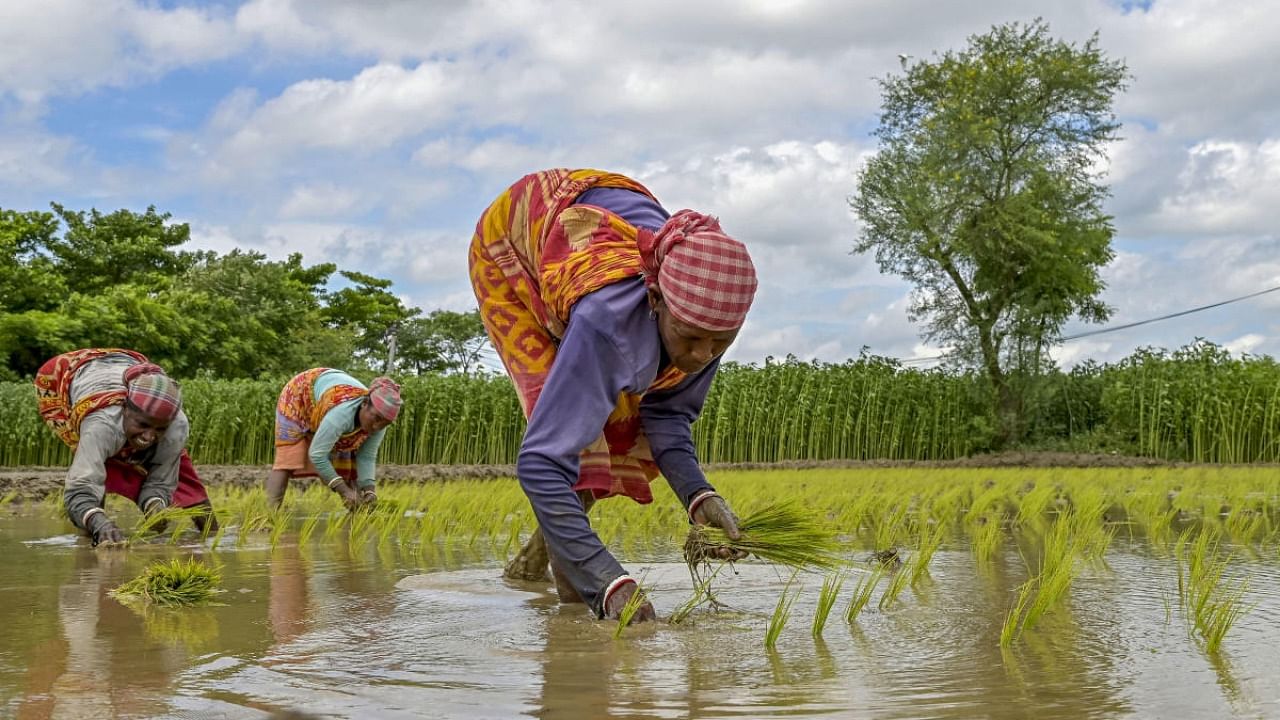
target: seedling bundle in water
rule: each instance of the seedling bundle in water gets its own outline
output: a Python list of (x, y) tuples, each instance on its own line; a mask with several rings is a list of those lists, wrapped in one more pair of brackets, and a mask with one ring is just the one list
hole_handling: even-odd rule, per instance
[(207, 603), (219, 592), (220, 573), (197, 559), (192, 558), (184, 562), (176, 559), (152, 563), (136, 578), (117, 587), (111, 594), (123, 601), (142, 601), (164, 607), (186, 606)]

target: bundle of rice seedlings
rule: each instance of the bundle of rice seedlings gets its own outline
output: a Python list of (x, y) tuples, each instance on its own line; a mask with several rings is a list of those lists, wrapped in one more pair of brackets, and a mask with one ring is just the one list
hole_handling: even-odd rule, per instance
[(197, 559), (191, 558), (184, 562), (176, 559), (152, 563), (137, 578), (120, 585), (111, 594), (123, 601), (141, 601), (164, 607), (186, 606), (207, 603), (219, 592), (220, 573)]
[(740, 538), (736, 540), (730, 539), (722, 529), (694, 524), (685, 543), (684, 549), (686, 561), (691, 567), (717, 558), (717, 549), (723, 547), (796, 569), (833, 570), (846, 564), (838, 555), (839, 546), (835, 534), (818, 523), (811, 512), (801, 509), (798, 504), (793, 502), (770, 505), (742, 517), (739, 522)]

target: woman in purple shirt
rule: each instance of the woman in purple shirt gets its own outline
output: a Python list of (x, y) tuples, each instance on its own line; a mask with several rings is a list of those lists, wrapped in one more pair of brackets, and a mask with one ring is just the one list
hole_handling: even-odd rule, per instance
[[(471, 277), (485, 326), (518, 392), (529, 423), (517, 462), (517, 476), (532, 506), (541, 531), (507, 569), (508, 576), (544, 578), (548, 553), (562, 600), (587, 602), (599, 617), (615, 617), (638, 587), (589, 526), (586, 510), (594, 499), (622, 493), (642, 503), (653, 501), (648, 482), (661, 472), (694, 522), (721, 527), (736, 538), (736, 518), (700, 470), (691, 433), (722, 355), (736, 337), (752, 301), (757, 282), (746, 247), (723, 233), (715, 219), (687, 210), (671, 216), (641, 184), (623, 176), (595, 170), (552, 170), (525, 176), (493, 202), (480, 219), (470, 252)], [(635, 619), (654, 619), (654, 609), (645, 601)]]

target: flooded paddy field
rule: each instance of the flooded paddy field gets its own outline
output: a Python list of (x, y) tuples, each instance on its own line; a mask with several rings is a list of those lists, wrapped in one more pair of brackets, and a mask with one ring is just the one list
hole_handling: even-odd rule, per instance
[[(710, 478), (740, 512), (786, 497), (810, 508), (839, 533), (850, 565), (833, 610), (818, 639), (811, 630), (824, 578), (748, 559), (718, 573), (713, 584), (722, 609), (699, 608), (679, 625), (665, 621), (694, 591), (679, 548), (687, 528), (677, 503), (664, 491), (650, 507), (615, 498), (598, 504), (591, 517), (607, 543), (650, 592), (662, 621), (614, 632), (617, 624), (596, 621), (579, 605), (559, 605), (552, 584), (502, 580), (501, 564), (533, 527), (516, 482), (496, 480), (386, 486), (379, 511), (366, 517), (347, 517), (334, 496), (316, 489), (289, 493), (285, 515), (267, 516), (260, 490), (213, 489), (225, 532), (203, 540), (178, 523), (174, 534), (139, 536), (127, 551), (95, 551), (48, 502), (0, 508), (0, 716), (23, 718), (269, 718), (291, 711), (317, 717), (404, 718), (719, 718), (726, 717), (947, 718), (1280, 717), (1280, 551), (1275, 469), (1020, 469), (899, 469), (720, 473)], [(155, 560), (195, 556), (221, 571), (218, 605), (171, 610), (124, 605), (109, 593)], [(1188, 605), (1195, 537), (1213, 537), (1206, 556), (1224, 561), (1205, 603), (1229, 600), (1238, 588), (1241, 613), (1212, 652)], [(1048, 595), (1054, 528), (1070, 528), (1069, 583), (1033, 623), (1016, 608), (1024, 587), (1032, 600)], [(845, 616), (857, 584), (881, 567), (870, 554), (891, 547), (904, 562), (897, 575), (884, 571), (868, 605), (850, 620)], [(784, 592), (796, 598), (773, 650), (765, 646), (766, 629)], [(108, 506), (126, 528), (137, 519), (127, 502)], [(1026, 626), (1002, 644), (1011, 613)], [(895, 597), (886, 597), (895, 577), (904, 578)]]

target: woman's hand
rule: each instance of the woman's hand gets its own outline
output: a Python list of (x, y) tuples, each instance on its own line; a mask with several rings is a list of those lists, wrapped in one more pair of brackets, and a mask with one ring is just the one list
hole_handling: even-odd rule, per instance
[[(726, 501), (720, 495), (711, 495), (699, 501), (695, 499), (696, 504), (692, 516), (694, 522), (703, 525), (720, 528), (724, 531), (730, 540), (738, 540), (742, 537), (738, 525), (738, 518), (730, 509)], [(748, 553), (722, 545), (706, 548), (705, 555), (724, 560), (738, 560), (747, 557)]]

